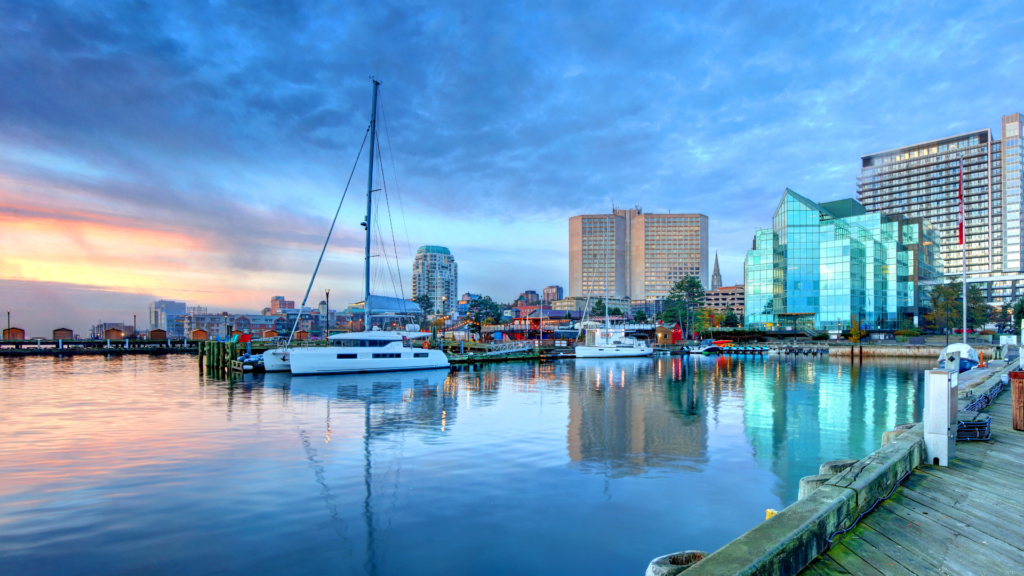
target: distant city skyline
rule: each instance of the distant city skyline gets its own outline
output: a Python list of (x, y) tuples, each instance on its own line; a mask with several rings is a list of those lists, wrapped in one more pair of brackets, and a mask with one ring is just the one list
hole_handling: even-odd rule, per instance
[[(709, 220), (708, 248), (718, 252), (724, 286), (742, 283), (743, 256), (786, 185), (822, 202), (855, 196), (863, 155), (979, 130), (1001, 133), (1000, 116), (1023, 109), (1024, 80), (1010, 67), (1022, 47), (1014, 4), (917, 6), (793, 5), (569, 4), (535, 11), (527, 7), (436, 2), (428, 12), (413, 6), (384, 11), (354, 5), (339, 13), (303, 6), (216, 4), (192, 12), (173, 5), (14, 3), (0, 1), (0, 66), (11, 80), (0, 86), (0, 302), (29, 333), (44, 334), (64, 324), (80, 332), (97, 323), (144, 318), (155, 299), (195, 302), (230, 312), (261, 310), (269, 294), (303, 295), (366, 125), (370, 75), (382, 81), (382, 152), (393, 227), (380, 226), (398, 254), (406, 293), (412, 292), (408, 271), (417, 245), (445, 245), (459, 256), (461, 288), (509, 303), (525, 286), (568, 285), (567, 220), (571, 215), (607, 213), (613, 201), (643, 205), (648, 213), (703, 213)], [(313, 290), (349, 303), (360, 299), (365, 163), (354, 180)]]

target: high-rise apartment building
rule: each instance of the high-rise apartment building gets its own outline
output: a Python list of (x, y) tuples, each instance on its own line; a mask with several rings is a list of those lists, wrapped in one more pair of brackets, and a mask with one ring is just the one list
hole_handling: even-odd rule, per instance
[(555, 285), (548, 286), (543, 289), (543, 300), (545, 304), (551, 304), (553, 301), (560, 300), (564, 297), (564, 292), (563, 287)]
[(574, 216), (569, 221), (569, 245), (570, 269), (569, 296), (604, 295), (606, 278), (608, 294), (613, 297), (640, 300), (665, 299), (674, 283), (686, 276), (695, 276), (708, 288), (708, 218), (701, 214), (646, 214), (639, 207), (629, 210), (614, 210), (611, 214)]
[(1020, 114), (1001, 116), (999, 139), (995, 139), (989, 129), (984, 129), (903, 147), (862, 157), (862, 171), (858, 185), (860, 199), (869, 212), (929, 218), (940, 232), (945, 276), (956, 276), (963, 273), (963, 253), (958, 241), (958, 184), (960, 158), (966, 163), (964, 177), (968, 282), (981, 285), (989, 303), (1002, 304), (1024, 295), (1024, 265), (1022, 261), (1021, 206), (1022, 118)]
[(417, 251), (413, 264), (412, 285), (413, 298), (423, 295), (427, 295), (432, 301), (434, 314), (452, 315), (456, 309), (458, 301), (458, 267), (448, 248), (437, 246), (421, 246)]

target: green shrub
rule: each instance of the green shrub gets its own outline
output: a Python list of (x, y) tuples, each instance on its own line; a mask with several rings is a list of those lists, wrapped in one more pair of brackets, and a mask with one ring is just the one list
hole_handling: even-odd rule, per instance
[(830, 335), (826, 334), (815, 334), (812, 338), (812, 340), (819, 341), (828, 340)]

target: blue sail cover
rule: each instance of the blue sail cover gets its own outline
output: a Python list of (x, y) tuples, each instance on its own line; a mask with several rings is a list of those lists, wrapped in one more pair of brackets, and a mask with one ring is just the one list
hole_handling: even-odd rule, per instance
[[(370, 313), (375, 316), (384, 315), (421, 315), (422, 311), (418, 304), (410, 301), (392, 297), (375, 295), (371, 295), (368, 299), (370, 304)], [(365, 310), (363, 301), (353, 305), (353, 307), (361, 308)]]

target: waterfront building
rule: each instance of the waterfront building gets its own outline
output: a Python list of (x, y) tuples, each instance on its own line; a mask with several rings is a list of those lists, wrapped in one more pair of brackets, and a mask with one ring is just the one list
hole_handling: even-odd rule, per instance
[(133, 326), (129, 324), (125, 324), (121, 322), (102, 322), (96, 325), (95, 325), (90, 328), (90, 337), (94, 339), (99, 339), (104, 338), (104, 334), (110, 331), (115, 331), (119, 334), (118, 338), (122, 338), (121, 334), (128, 336), (132, 336), (134, 332)]
[(53, 340), (70, 340), (74, 339), (74, 334), (72, 330), (67, 328), (58, 328), (53, 330), (52, 335)]
[(432, 301), (434, 313), (440, 315), (452, 315), (456, 308), (458, 297), (458, 267), (448, 248), (437, 246), (422, 246), (418, 249), (414, 259), (412, 281), (412, 297), (416, 298), (422, 295), (427, 295)]
[(658, 315), (664, 311), (665, 307), (665, 299), (651, 299), (649, 300), (633, 300), (631, 303), (631, 311), (633, 315), (642, 310), (649, 320), (653, 320), (657, 318)]
[[(161, 329), (172, 333), (172, 326), (177, 318), (183, 317), (186, 313), (187, 306), (185, 302), (180, 302), (168, 300), (159, 300), (149, 304), (148, 317), (149, 330)], [(184, 334), (175, 336), (180, 338)]]
[(866, 329), (896, 329), (904, 319), (918, 322), (922, 307), (922, 282), (938, 279), (942, 268), (938, 233), (927, 220), (871, 213), (853, 199), (816, 204), (787, 188), (774, 215), (772, 228), (756, 230), (753, 249), (748, 251), (744, 264), (744, 283), (745, 323), (747, 327), (774, 330), (837, 330), (848, 328), (853, 317)]
[(586, 309), (587, 298), (579, 296), (570, 296), (568, 297), (554, 301), (551, 304), (552, 309), (564, 311), (582, 311)]
[(461, 315), (468, 314), (470, 305), (472, 301), (484, 297), (481, 294), (465, 293), (458, 299), (457, 312)]
[(536, 304), (541, 301), (541, 297), (536, 291), (532, 290), (526, 290), (519, 295), (518, 301), (527, 306)]
[(744, 312), (744, 297), (745, 289), (744, 285), (721, 287), (705, 292), (705, 306), (718, 312), (725, 312), (727, 308), (731, 307), (738, 317), (743, 318)]
[(561, 300), (564, 296), (564, 292), (563, 287), (555, 285), (548, 286), (543, 289), (543, 302), (546, 304), (550, 304), (557, 300)]
[(3, 329), (3, 340), (25, 340), (25, 332), (23, 329), (15, 327), (12, 327)]
[(722, 279), (719, 267), (718, 257), (716, 251), (713, 271), (711, 279), (711, 284), (710, 288), (712, 292), (722, 287)]
[(929, 219), (940, 234), (945, 276), (960, 276), (963, 272), (963, 253), (958, 241), (958, 204), (959, 162), (962, 157), (965, 163), (964, 187), (965, 203), (968, 282), (980, 285), (989, 304), (1006, 304), (1024, 295), (1024, 263), (1022, 259), (1021, 211), (1022, 117), (1017, 113), (1002, 116), (999, 135), (983, 129), (862, 156), (862, 171), (858, 181), (859, 199), (868, 212)]
[(638, 207), (628, 210), (614, 209), (611, 214), (573, 216), (569, 222), (569, 296), (605, 296), (605, 277), (609, 296), (631, 300), (664, 299), (676, 282), (687, 276), (697, 277), (703, 286), (709, 287), (708, 252), (708, 217), (701, 214), (649, 214)]
[(284, 296), (272, 296), (270, 303), (271, 303), (269, 313), (271, 315), (280, 314), (282, 309), (294, 309), (295, 305), (294, 301), (285, 300)]

